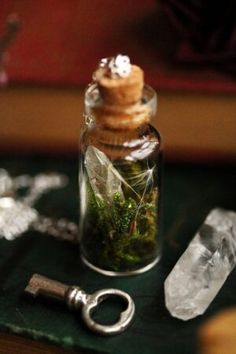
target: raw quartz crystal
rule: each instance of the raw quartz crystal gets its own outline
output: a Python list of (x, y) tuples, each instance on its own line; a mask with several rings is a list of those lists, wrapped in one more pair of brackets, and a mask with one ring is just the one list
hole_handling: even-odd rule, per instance
[[(88, 177), (91, 187), (95, 195), (101, 199), (112, 203), (115, 193), (118, 193), (121, 199), (124, 199), (124, 195), (122, 189), (122, 185), (124, 185), (140, 198), (140, 197), (130, 184), (129, 185), (126, 181), (118, 171), (113, 165), (109, 158), (100, 150), (93, 146), (88, 146), (85, 155), (85, 164)], [(149, 183), (153, 181), (153, 174), (154, 168), (153, 168), (134, 176), (132, 176), (134, 185), (140, 184), (144, 183), (144, 191), (141, 200), (142, 200), (144, 196)]]
[(209, 214), (201, 227), (167, 278), (164, 285), (165, 291), (165, 304), (172, 316), (184, 320), (188, 320), (204, 313), (217, 294), (235, 265), (236, 263), (236, 213), (220, 209), (213, 209)]
[(104, 200), (112, 202), (115, 193), (118, 192), (122, 198), (124, 197), (121, 186), (122, 186), (122, 182), (125, 182), (123, 178), (119, 173), (114, 167), (111, 162), (108, 158), (103, 152), (96, 148), (92, 146), (88, 146), (85, 155), (85, 163), (86, 169), (91, 187), (96, 196)]

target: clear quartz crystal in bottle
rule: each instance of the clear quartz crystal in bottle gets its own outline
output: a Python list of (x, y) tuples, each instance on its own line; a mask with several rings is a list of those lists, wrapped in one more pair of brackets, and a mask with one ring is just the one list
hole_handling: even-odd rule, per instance
[(151, 118), (155, 115), (157, 98), (154, 90), (143, 83), (143, 72), (139, 67), (129, 64), (129, 57), (119, 56), (103, 60), (94, 75), (94, 83), (89, 86), (85, 95), (85, 123), (81, 133), (80, 146), (79, 188), (80, 208), (80, 243), (82, 259), (90, 268), (107, 275), (128, 275), (141, 273), (153, 267), (160, 257), (159, 215), (160, 195), (161, 153), (160, 136), (156, 129), (149, 123)]

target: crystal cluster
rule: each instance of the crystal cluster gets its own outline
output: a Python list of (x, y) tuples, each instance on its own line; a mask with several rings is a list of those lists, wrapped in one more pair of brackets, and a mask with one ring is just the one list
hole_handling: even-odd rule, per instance
[(127, 77), (130, 73), (132, 68), (129, 57), (124, 55), (118, 54), (117, 56), (110, 58), (106, 58), (102, 59), (100, 63), (100, 67), (107, 68), (110, 70), (112, 76), (123, 77), (121, 78)]

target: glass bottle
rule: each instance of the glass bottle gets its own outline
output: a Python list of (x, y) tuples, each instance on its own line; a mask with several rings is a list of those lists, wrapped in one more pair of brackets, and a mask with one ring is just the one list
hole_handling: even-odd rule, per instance
[[(161, 148), (159, 133), (149, 122), (156, 112), (157, 97), (155, 91), (150, 87), (139, 82), (137, 90), (140, 94), (135, 94), (133, 84), (123, 85), (126, 80), (130, 80), (127, 74), (111, 73), (112, 65), (117, 57), (107, 60), (105, 70), (102, 64), (102, 70), (111, 74), (111, 81), (104, 91), (99, 79), (89, 86), (85, 94), (85, 123), (81, 133), (80, 146), (79, 182), (80, 214), (80, 243), (82, 259), (86, 265), (99, 272), (108, 275), (128, 275), (140, 273), (150, 269), (155, 265), (160, 257), (159, 215), (160, 197)], [(119, 79), (124, 87), (115, 92), (110, 93), (110, 84), (118, 87)], [(126, 61), (127, 57), (122, 57)]]

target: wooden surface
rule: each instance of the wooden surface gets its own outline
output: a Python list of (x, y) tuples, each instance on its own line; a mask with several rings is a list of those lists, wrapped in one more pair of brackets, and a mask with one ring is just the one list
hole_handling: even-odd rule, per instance
[[(72, 89), (32, 88), (15, 87), (15, 88), (0, 89), (0, 151), (6, 151), (15, 152), (24, 151), (55, 153), (77, 153), (79, 132), (83, 117), (83, 89)], [(196, 93), (166, 92), (158, 92), (159, 104), (158, 114), (154, 122), (163, 136), (166, 155), (167, 159), (176, 160), (201, 160), (206, 161), (235, 160), (236, 152), (236, 104), (235, 95)]]
[(3, 354), (75, 354), (74, 351), (64, 349), (60, 347), (52, 345), (52, 344), (35, 341), (31, 339), (15, 335), (3, 333), (0, 333), (0, 353)]

